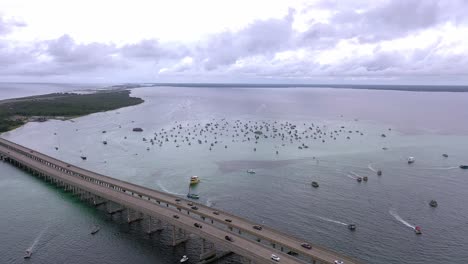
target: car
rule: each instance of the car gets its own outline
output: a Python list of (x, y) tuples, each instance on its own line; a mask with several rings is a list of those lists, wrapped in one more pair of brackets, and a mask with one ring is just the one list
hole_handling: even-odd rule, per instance
[(191, 209), (196, 210), (198, 210), (198, 207), (196, 206), (192, 206)]
[(334, 263), (335, 264), (344, 264), (344, 262), (339, 260), (335, 260)]
[(312, 246), (310, 244), (306, 243), (302, 243), (301, 246), (304, 248), (308, 249), (312, 249)]
[(214, 216), (215, 215), (219, 215), (219, 212), (217, 211), (213, 211)]
[(227, 241), (233, 242), (233, 238), (229, 236), (226, 235), (225, 238)]
[(193, 206), (193, 202), (188, 202), (187, 205), (192, 206)]
[(178, 198), (175, 199), (176, 202), (180, 202), (181, 200)]
[(281, 261), (280, 260), (280, 257), (276, 256), (278, 255), (272, 254), (271, 257), (271, 259), (277, 262)]
[(202, 228), (202, 225), (198, 223), (194, 223), (194, 226), (198, 228)]
[(225, 219), (225, 221), (231, 223), (233, 221), (230, 219)]
[(262, 230), (262, 226), (258, 225), (254, 225), (253, 228), (257, 230)]
[(178, 219), (179, 219), (179, 216), (177, 215), (173, 215), (173, 218)]

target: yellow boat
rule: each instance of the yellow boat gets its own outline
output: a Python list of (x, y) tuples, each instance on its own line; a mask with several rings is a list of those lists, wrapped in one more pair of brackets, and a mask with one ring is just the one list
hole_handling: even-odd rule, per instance
[(190, 185), (194, 185), (199, 183), (200, 181), (198, 177), (199, 176), (192, 176), (190, 179)]

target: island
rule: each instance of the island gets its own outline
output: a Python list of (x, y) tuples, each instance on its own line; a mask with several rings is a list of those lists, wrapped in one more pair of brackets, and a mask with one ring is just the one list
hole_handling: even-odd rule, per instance
[(136, 105), (145, 102), (140, 98), (130, 96), (130, 90), (107, 90), (84, 94), (74, 93), (55, 93), (43, 95), (3, 100), (0, 103), (0, 133), (11, 130), (23, 125), (28, 122), (34, 121), (41, 122), (51, 119), (56, 119), (65, 120), (94, 113), (118, 109), (124, 107)]

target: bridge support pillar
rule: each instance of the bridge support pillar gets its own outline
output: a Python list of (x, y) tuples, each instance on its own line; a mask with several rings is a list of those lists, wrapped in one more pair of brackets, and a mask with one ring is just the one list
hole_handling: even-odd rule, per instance
[(188, 236), (186, 234), (185, 230), (178, 228), (174, 225), (172, 225), (172, 246), (175, 246), (188, 240)]
[(243, 264), (254, 264), (254, 262), (252, 260), (245, 257), (244, 256), (240, 256), (240, 262)]
[(127, 223), (129, 224), (133, 222), (139, 221), (143, 219), (142, 215), (143, 214), (139, 212), (132, 209), (128, 209), (127, 212)]
[(151, 234), (155, 232), (163, 230), (163, 224), (161, 220), (154, 218), (150, 216), (148, 216), (147, 219), (148, 219), (148, 223), (146, 232), (147, 234)]
[(126, 208), (124, 208), (118, 204), (112, 202), (108, 202), (107, 204), (106, 202), (106, 209), (108, 213), (112, 215), (119, 212), (121, 212)]
[(216, 255), (216, 251), (215, 248), (214, 243), (213, 243), (202, 238), (201, 249), (200, 260), (204, 260), (212, 257)]
[(98, 206), (106, 203), (108, 202), (104, 199), (98, 196), (94, 195), (92, 197), (92, 201), (93, 205), (97, 207)]

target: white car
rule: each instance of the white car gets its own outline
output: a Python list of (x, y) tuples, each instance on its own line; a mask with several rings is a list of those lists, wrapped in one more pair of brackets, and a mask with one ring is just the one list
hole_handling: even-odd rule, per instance
[(334, 264), (344, 264), (344, 262), (342, 261), (336, 260), (335, 259)]
[(271, 257), (271, 259), (277, 262), (281, 261), (280, 260), (280, 257), (276, 256), (278, 255), (272, 254)]

